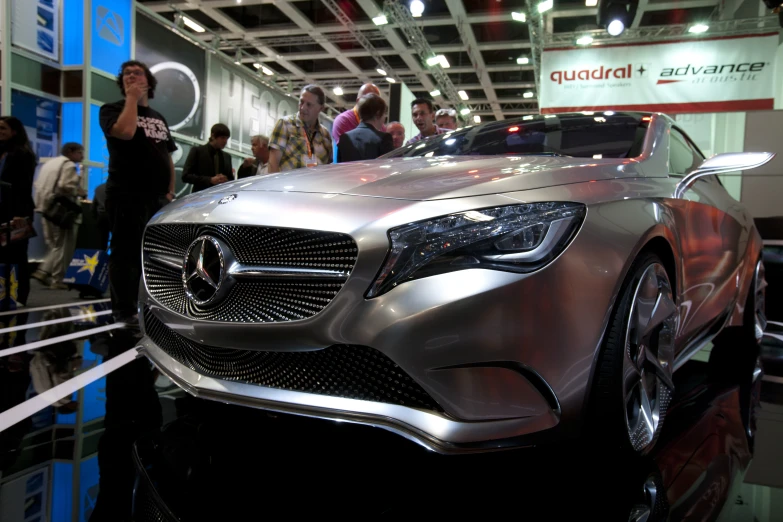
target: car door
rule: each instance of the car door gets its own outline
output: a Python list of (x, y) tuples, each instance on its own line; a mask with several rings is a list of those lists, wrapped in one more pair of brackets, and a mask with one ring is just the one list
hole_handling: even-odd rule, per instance
[[(748, 231), (743, 225), (742, 206), (730, 196), (716, 176), (706, 176), (697, 180), (682, 196), (687, 202), (684, 209), (683, 222), (679, 223), (682, 258), (680, 324), (681, 347), (707, 334), (720, 325), (735, 302), (738, 291), (736, 273), (748, 240)], [(671, 177), (682, 177), (697, 167), (705, 158), (687, 135), (676, 127), (672, 127), (670, 136), (669, 167)]]

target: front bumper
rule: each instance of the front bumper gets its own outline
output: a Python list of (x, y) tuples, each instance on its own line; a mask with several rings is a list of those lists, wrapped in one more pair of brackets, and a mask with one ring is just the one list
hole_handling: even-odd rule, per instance
[(458, 453), (476, 451), (488, 451), (533, 444), (536, 440), (522, 435), (541, 431), (556, 426), (559, 416), (554, 412), (534, 417), (483, 422), (461, 422), (442, 414), (391, 404), (334, 397), (265, 387), (207, 377), (199, 374), (174, 360), (153, 343), (146, 336), (141, 343), (142, 351), (160, 370), (185, 391), (197, 397), (274, 411), (345, 422), (351, 422), (383, 428), (409, 439), (431, 450), (441, 453)]
[[(349, 228), (331, 214), (334, 226), (324, 228), (352, 235), (360, 245), (356, 269), (333, 301), (315, 316), (299, 321), (255, 324), (202, 321), (174, 313), (159, 304), (142, 289), (139, 303), (166, 327), (194, 343), (231, 350), (289, 352), (321, 350), (336, 345), (371, 347), (390, 359), (442, 407), (443, 413), (394, 404), (325, 395), (257, 385), (202, 374), (174, 359), (148, 336), (142, 342), (146, 355), (177, 384), (194, 395), (221, 401), (316, 417), (366, 424), (385, 428), (440, 452), (483, 451), (537, 443), (545, 437), (572, 435), (579, 429), (597, 353), (619, 284), (648, 222), (626, 218), (641, 214), (637, 208), (603, 213), (589, 210), (580, 232), (560, 257), (537, 273), (523, 274), (471, 269), (406, 282), (388, 293), (369, 300), (363, 296), (389, 248), (385, 236)], [(366, 211), (378, 215), (390, 215), (392, 202), (379, 200)], [(311, 202), (317, 199), (308, 195), (286, 195)], [(367, 219), (377, 228), (389, 228), (380, 220)], [(645, 205), (629, 201), (621, 206)]]

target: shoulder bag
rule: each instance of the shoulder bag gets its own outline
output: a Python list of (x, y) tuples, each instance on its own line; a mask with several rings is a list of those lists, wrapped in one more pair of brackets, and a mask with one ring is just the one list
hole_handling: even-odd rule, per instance
[(80, 205), (67, 196), (56, 194), (58, 187), (60, 178), (66, 162), (64, 162), (59, 171), (54, 186), (53, 190), (55, 194), (53, 198), (46, 206), (42, 213), (43, 217), (54, 224), (62, 228), (67, 229), (72, 227), (77, 217), (81, 215), (82, 210)]

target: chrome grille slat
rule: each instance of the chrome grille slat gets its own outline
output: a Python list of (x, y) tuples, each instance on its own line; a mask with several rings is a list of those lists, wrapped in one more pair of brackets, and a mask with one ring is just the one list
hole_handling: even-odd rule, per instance
[[(164, 224), (149, 226), (145, 232), (143, 264), (147, 289), (152, 297), (172, 311), (201, 320), (231, 322), (282, 322), (309, 318), (318, 313), (333, 300), (346, 281), (356, 261), (357, 245), (351, 237), (340, 233), (252, 226), (222, 225)], [(271, 273), (237, 274), (234, 285), (224, 299), (208, 306), (197, 306), (186, 297), (180, 271), (174, 269), (174, 260), (181, 259), (183, 263), (190, 244), (200, 235), (210, 235), (223, 241), (230, 247), (235, 258), (244, 267), (267, 269)]]
[(154, 343), (175, 360), (200, 374), (211, 377), (268, 387), (323, 395), (395, 404), (440, 412), (444, 411), (433, 398), (403, 370), (384, 354), (372, 348), (361, 346), (337, 345), (315, 351), (297, 352), (273, 352), (227, 349), (204, 345), (190, 340), (168, 328), (149, 308), (145, 306), (143, 314), (145, 332)]

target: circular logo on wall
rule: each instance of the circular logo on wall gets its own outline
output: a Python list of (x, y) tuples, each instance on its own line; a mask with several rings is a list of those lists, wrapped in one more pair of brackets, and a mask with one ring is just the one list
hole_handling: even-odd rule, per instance
[(186, 294), (195, 305), (205, 305), (211, 303), (222, 294), (221, 290), (225, 279), (225, 257), (220, 243), (214, 238), (210, 236), (200, 236), (189, 246), (183, 267), (182, 278)]
[(201, 96), (201, 90), (198, 80), (192, 70), (184, 64), (177, 62), (169, 61), (156, 64), (149, 69), (159, 82), (155, 93), (156, 99), (162, 102), (161, 106), (166, 108), (166, 118), (169, 122), (169, 129), (175, 131), (185, 126), (192, 121), (198, 109)]

